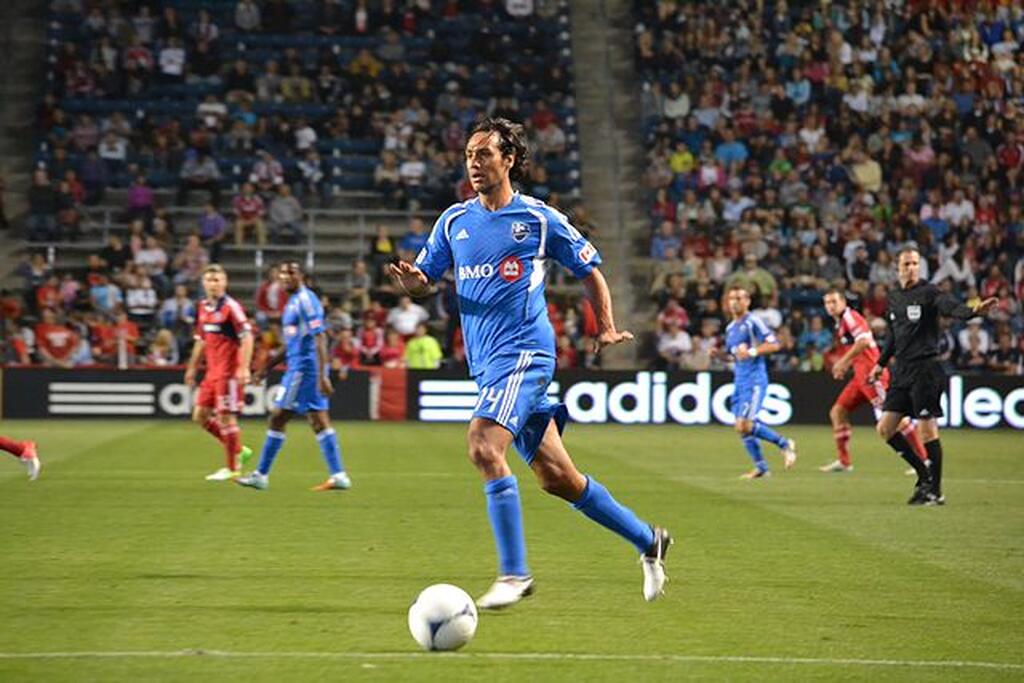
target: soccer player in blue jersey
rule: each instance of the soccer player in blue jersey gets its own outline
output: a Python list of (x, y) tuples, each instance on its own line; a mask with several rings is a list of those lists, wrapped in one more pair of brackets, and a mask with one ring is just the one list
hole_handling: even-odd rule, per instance
[(732, 409), (735, 419), (735, 427), (754, 464), (754, 468), (741, 476), (747, 479), (761, 478), (769, 475), (770, 471), (761, 451), (760, 440), (771, 442), (781, 449), (785, 468), (789, 469), (796, 463), (796, 441), (783, 437), (760, 421), (758, 417), (768, 385), (767, 363), (764, 356), (778, 351), (781, 347), (774, 334), (762, 321), (750, 312), (751, 297), (748, 291), (741, 286), (732, 286), (727, 293), (727, 305), (733, 319), (726, 328), (725, 343), (726, 351), (734, 360), (734, 391), (732, 399)]
[[(320, 491), (350, 489), (351, 481), (344, 469), (337, 435), (330, 423), (328, 408), (333, 389), (329, 376), (330, 367), (327, 349), (323, 308), (317, 296), (305, 286), (303, 272), (298, 262), (288, 262), (281, 266), (278, 276), (283, 287), (290, 296), (282, 315), (281, 324), (285, 339), (283, 355), (288, 367), (276, 396), (258, 466), (254, 472), (235, 480), (238, 484), (262, 490), (268, 487), (270, 470), (285, 440), (285, 427), (295, 414), (306, 415), (314, 432), (329, 472), (328, 480), (313, 488)], [(282, 351), (269, 358), (259, 375), (263, 375), (282, 360)]]
[(568, 416), (565, 406), (546, 398), (556, 364), (554, 332), (549, 322), (544, 295), (545, 261), (552, 257), (580, 279), (597, 314), (599, 331), (596, 348), (631, 340), (632, 333), (616, 329), (608, 286), (597, 266), (602, 261), (596, 250), (561, 214), (540, 201), (514, 192), (511, 181), (521, 179), (528, 157), (522, 126), (497, 117), (477, 124), (465, 148), (465, 164), (476, 198), (449, 207), (439, 218), (414, 264), (400, 261), (390, 266), (390, 274), (401, 288), (415, 297), (428, 294), (430, 281), (438, 281), (450, 267), (454, 272), (467, 359), (480, 393), (468, 431), (468, 456), (483, 477), (487, 509), (498, 553), (498, 578), (476, 604), (491, 610), (511, 605), (532, 593), (534, 586), (527, 560), (518, 484), (505, 459), (510, 444), (515, 446), (546, 492), (564, 499), (584, 515), (627, 540), (642, 556), (644, 598), (649, 601), (660, 597), (666, 581), (664, 559), (672, 540), (667, 530), (650, 525), (613, 498), (597, 480), (578, 471), (560, 438)]

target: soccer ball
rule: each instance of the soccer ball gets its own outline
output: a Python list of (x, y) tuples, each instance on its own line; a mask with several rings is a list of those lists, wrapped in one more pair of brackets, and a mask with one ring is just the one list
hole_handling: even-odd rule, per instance
[(464, 590), (449, 584), (435, 584), (423, 590), (411, 606), (408, 613), (408, 626), (413, 637), (425, 650), (438, 651), (456, 650), (466, 644), (474, 635), (477, 627), (478, 615), (476, 607), (471, 597)]

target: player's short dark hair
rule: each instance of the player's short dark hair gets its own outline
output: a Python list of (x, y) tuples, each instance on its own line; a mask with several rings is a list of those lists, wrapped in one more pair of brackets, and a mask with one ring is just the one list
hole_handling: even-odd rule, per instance
[(897, 262), (901, 258), (904, 253), (917, 253), (920, 257), (921, 253), (917, 245), (908, 244), (901, 248), (897, 255)]
[(825, 291), (824, 297), (829, 295), (834, 294), (838, 295), (844, 299), (846, 298), (845, 290), (839, 287), (833, 286)]
[(752, 293), (749, 288), (741, 284), (733, 284), (727, 288), (727, 294), (737, 290), (741, 291), (747, 294), (748, 298), (752, 298)]
[(529, 163), (529, 149), (523, 125), (501, 117), (488, 117), (476, 124), (472, 130), (471, 135), (478, 133), (497, 133), (499, 138), (498, 146), (503, 156), (514, 156), (515, 160), (510, 170), (510, 179), (517, 182), (525, 181)]
[(286, 260), (279, 263), (278, 266), (279, 270), (297, 270), (300, 274), (304, 274), (303, 268), (301, 264), (298, 260)]

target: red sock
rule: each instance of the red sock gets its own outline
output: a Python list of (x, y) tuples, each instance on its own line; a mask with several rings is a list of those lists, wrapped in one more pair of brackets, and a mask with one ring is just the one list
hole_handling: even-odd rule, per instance
[(928, 459), (927, 451), (917, 432), (915, 427), (912, 423), (908, 423), (901, 431), (901, 432), (912, 448), (917, 456), (925, 463)]
[(219, 441), (223, 442), (222, 430), (219, 421), (215, 418), (210, 418), (204, 423), (203, 428), (215, 438)]
[(848, 448), (848, 444), (851, 437), (851, 430), (849, 426), (843, 426), (838, 428), (834, 428), (834, 438), (836, 442), (838, 458), (841, 464), (848, 467), (851, 463), (850, 454)]
[(224, 446), (228, 469), (235, 471), (238, 469), (238, 456), (241, 449), (240, 436), (240, 428), (236, 425), (231, 425), (222, 428), (221, 433)]
[(24, 442), (13, 440), (6, 437), (0, 436), (0, 450), (10, 453), (16, 457), (21, 457), (24, 450)]

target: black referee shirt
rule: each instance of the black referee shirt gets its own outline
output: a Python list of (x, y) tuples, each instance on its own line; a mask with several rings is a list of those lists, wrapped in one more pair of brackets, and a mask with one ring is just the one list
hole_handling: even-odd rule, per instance
[(939, 316), (943, 315), (963, 319), (971, 318), (976, 314), (971, 307), (960, 303), (950, 294), (944, 292), (935, 285), (919, 280), (909, 287), (890, 290), (888, 296), (888, 309), (886, 315), (889, 331), (879, 362), (880, 366), (885, 367), (893, 356), (902, 364), (936, 357), (939, 352)]

